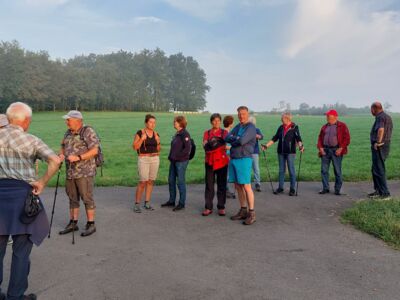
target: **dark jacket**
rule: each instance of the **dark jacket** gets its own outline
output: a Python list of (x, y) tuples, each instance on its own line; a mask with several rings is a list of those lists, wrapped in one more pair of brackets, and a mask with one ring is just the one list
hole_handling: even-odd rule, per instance
[[(338, 121), (337, 122), (337, 132), (338, 146), (343, 149), (341, 155), (342, 156), (348, 153), (348, 147), (350, 143), (350, 133), (346, 124), (342, 122)], [(319, 148), (317, 149), (324, 148), (324, 144), (325, 130), (328, 125), (329, 124), (325, 124), (321, 129), (319, 134), (317, 147)]]
[(179, 162), (188, 161), (189, 159), (190, 154), (191, 150), (191, 140), (190, 135), (186, 129), (183, 129), (176, 133), (171, 142), (171, 146), (170, 151), (168, 158), (171, 161)]
[[(259, 141), (257, 138), (255, 147), (254, 151), (254, 154), (259, 154)], [(263, 140), (264, 136), (259, 128), (256, 128), (256, 134), (260, 135), (261, 136), (260, 140)]]
[[(227, 143), (231, 144), (230, 155), (232, 159), (245, 158), (251, 158), (256, 144), (256, 128), (253, 123), (248, 123), (243, 125), (239, 124), (234, 127), (228, 135), (225, 140)], [(243, 131), (240, 135), (239, 132), (242, 127)]]
[(299, 131), (299, 127), (294, 123), (292, 123), (285, 136), (284, 133), (284, 126), (282, 125), (278, 128), (276, 134), (272, 137), (272, 141), (276, 142), (279, 141), (278, 144), (277, 150), (278, 154), (295, 154), (296, 152), (296, 147), (299, 142), (303, 142)]

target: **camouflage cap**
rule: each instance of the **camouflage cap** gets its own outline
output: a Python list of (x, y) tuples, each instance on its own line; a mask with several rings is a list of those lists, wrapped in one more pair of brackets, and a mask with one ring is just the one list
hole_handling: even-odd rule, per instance
[(4, 114), (0, 114), (0, 127), (3, 127), (8, 125), (9, 124), (7, 116)]
[(72, 110), (68, 112), (68, 114), (63, 116), (63, 119), (68, 119), (72, 118), (77, 119), (83, 119), (83, 117), (81, 113), (82, 112), (80, 112), (76, 110)]

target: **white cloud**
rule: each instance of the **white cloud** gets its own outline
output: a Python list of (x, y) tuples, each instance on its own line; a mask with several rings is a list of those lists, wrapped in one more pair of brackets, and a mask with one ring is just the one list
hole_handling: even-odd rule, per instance
[(166, 21), (157, 17), (151, 16), (138, 16), (140, 17), (136, 17), (133, 19), (133, 23), (138, 25), (141, 24), (158, 24), (163, 23)]
[(315, 56), (336, 62), (341, 61), (347, 63), (378, 63), (399, 52), (400, 48), (400, 13), (393, 11), (382, 11), (378, 12), (370, 11), (362, 14), (361, 6), (362, 0), (356, 1), (331, 0), (322, 2), (318, 0), (299, 0), (295, 19), (291, 26), (289, 42), (283, 53), (289, 58), (295, 58), (299, 56)]

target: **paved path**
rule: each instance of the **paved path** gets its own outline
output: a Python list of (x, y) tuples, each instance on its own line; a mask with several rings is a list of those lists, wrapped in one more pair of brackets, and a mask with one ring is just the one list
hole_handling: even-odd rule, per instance
[[(200, 216), (203, 205), (203, 185), (189, 185), (188, 204), (184, 212), (175, 213), (168, 209), (160, 209), (159, 204), (167, 200), (168, 190), (166, 186), (156, 187), (154, 194), (155, 211), (135, 214), (130, 210), (134, 188), (96, 188), (98, 233), (87, 238), (76, 237), (76, 245), (71, 245), (71, 235), (61, 237), (57, 233), (67, 222), (67, 199), (64, 192), (60, 191), (57, 204), (52, 238), (33, 250), (29, 292), (37, 292), (39, 299), (49, 300), (76, 299), (292, 299), (400, 299), (400, 251), (395, 251), (380, 241), (339, 222), (339, 216), (342, 211), (370, 191), (370, 183), (346, 184), (347, 196), (318, 196), (319, 183), (301, 183), (300, 197), (275, 196), (270, 193), (267, 183), (263, 185), (264, 192), (256, 194), (257, 222), (252, 226), (244, 226), (225, 217), (214, 215), (207, 217)], [(236, 200), (228, 199), (227, 208), (228, 215), (234, 214), (238, 207)], [(400, 195), (400, 182), (390, 182), (393, 194)], [(49, 208), (54, 190), (49, 189), (43, 194)], [(8, 280), (10, 252), (8, 251), (5, 270), (6, 281)]]

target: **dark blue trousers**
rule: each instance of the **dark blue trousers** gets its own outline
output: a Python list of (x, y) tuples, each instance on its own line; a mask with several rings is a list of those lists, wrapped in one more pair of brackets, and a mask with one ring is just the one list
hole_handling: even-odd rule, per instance
[(179, 205), (185, 207), (186, 197), (186, 180), (185, 182), (186, 171), (189, 161), (175, 162), (171, 161), (170, 164), (168, 181), (169, 185), (169, 194), (170, 192), (169, 202), (175, 204), (176, 200), (177, 192), (176, 190), (178, 186), (179, 194)]
[[(25, 235), (12, 235), (13, 242), (12, 249), (13, 250), (11, 266), (11, 272), (8, 289), (7, 296), (7, 300), (22, 300), (24, 294), (28, 287), (28, 277), (30, 269), (30, 255), (32, 248), (33, 244), (29, 239), (29, 235), (23, 234)], [(0, 235), (0, 293), (1, 291), (1, 285), (3, 281), (3, 262), (7, 247), (7, 244), (9, 237), (8, 235)]]
[(388, 190), (386, 177), (385, 160), (387, 156), (387, 153), (381, 149), (376, 150), (372, 147), (372, 173), (374, 185), (374, 189), (382, 196), (389, 196), (390, 194), (389, 190)]

